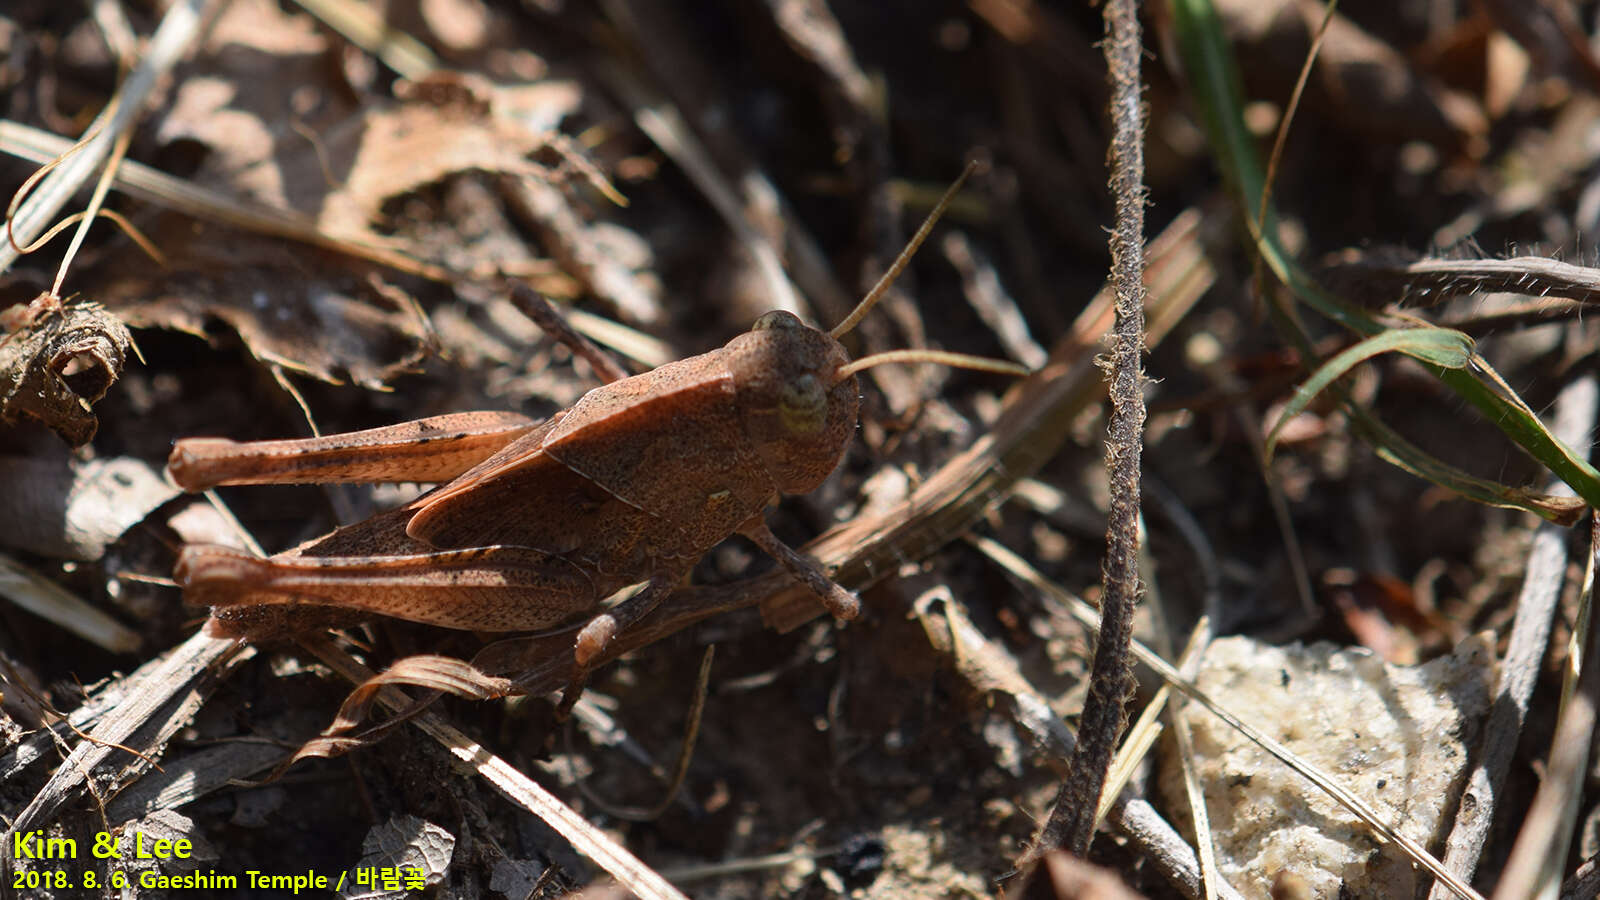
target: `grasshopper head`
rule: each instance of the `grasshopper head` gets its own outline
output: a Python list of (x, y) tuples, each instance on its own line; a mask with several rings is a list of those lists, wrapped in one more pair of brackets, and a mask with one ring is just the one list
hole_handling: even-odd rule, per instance
[(839, 380), (837, 371), (850, 360), (841, 345), (826, 333), (809, 327), (789, 312), (775, 311), (761, 316), (749, 331), (726, 345), (742, 418), (753, 445), (782, 493), (799, 494), (813, 491), (837, 466), (856, 426), (860, 388), (854, 375)]

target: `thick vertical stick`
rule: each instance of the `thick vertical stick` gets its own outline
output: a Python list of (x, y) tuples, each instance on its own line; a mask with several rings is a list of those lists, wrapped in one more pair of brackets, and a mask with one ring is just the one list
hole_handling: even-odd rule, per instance
[(1110, 493), (1106, 556), (1103, 563), (1102, 621), (1087, 695), (1069, 771), (1038, 841), (1028, 854), (1031, 862), (1049, 848), (1059, 847), (1080, 856), (1086, 855), (1095, 828), (1095, 814), (1109, 764), (1126, 721), (1124, 703), (1133, 686), (1129, 657), (1133, 614), (1139, 593), (1137, 561), (1142, 435), (1146, 413), (1142, 396), (1143, 306), (1143, 212), (1147, 194), (1142, 184), (1143, 113), (1139, 74), (1141, 39), (1136, 0), (1111, 0), (1105, 11), (1108, 35), (1104, 45), (1112, 85), (1111, 112), (1114, 126), (1110, 183), (1117, 201), (1117, 219), (1110, 245), (1117, 310), (1110, 361), (1112, 411), (1107, 449)]

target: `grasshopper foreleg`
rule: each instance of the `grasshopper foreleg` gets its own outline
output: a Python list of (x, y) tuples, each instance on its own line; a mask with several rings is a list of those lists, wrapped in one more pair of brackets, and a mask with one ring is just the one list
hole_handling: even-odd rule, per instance
[(775, 559), (795, 578), (811, 590), (833, 615), (841, 619), (854, 619), (860, 613), (860, 601), (856, 596), (832, 580), (817, 563), (794, 550), (774, 535), (759, 516), (740, 527), (740, 533), (749, 538)]
[(682, 579), (684, 571), (668, 571), (655, 574), (641, 590), (591, 619), (579, 633), (575, 646), (575, 657), (579, 668), (585, 668), (608, 646), (615, 636), (652, 611), (660, 602)]
[(651, 612), (680, 581), (685, 573), (681, 571), (657, 572), (641, 590), (590, 620), (577, 635), (574, 653), (576, 668), (557, 710), (557, 719), (565, 721), (584, 689), (593, 661), (609, 646), (615, 636)]

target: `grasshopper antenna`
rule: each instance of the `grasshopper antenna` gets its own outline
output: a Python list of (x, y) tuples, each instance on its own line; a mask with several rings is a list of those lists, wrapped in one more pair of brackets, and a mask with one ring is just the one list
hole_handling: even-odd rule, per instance
[(976, 168), (976, 162), (969, 161), (962, 173), (946, 191), (894, 262), (857, 306), (836, 326), (827, 333), (836, 340), (855, 327), (876, 304), (892, 285), (915, 254), (941, 216)]
[[(975, 169), (977, 163), (969, 161), (962, 173), (946, 191), (894, 262), (863, 299), (839, 324), (829, 331), (830, 336), (837, 339), (854, 328), (877, 303), (899, 276)], [(944, 351), (907, 349), (884, 352), (859, 359), (841, 367), (834, 377), (836, 383), (870, 367), (886, 363), (924, 362), (1001, 374), (1024, 376), (1031, 374), (1030, 370), (1018, 364)]]
[(883, 352), (858, 359), (840, 367), (834, 378), (834, 384), (860, 371), (880, 364), (893, 363), (931, 363), (952, 367), (1007, 375), (1028, 376), (1033, 371), (1021, 364), (946, 351), (919, 349), (904, 349)]

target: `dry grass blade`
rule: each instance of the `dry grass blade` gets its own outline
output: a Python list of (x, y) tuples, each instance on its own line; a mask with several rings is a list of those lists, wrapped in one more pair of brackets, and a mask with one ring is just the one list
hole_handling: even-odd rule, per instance
[(65, 630), (114, 653), (127, 653), (136, 650), (142, 642), (139, 634), (68, 592), (55, 582), (47, 579), (5, 554), (0, 554), (0, 593), (17, 605), (56, 624)]
[[(1496, 698), (1463, 790), (1455, 825), (1446, 841), (1443, 859), (1445, 866), (1466, 881), (1475, 872), (1497, 810), (1503, 805), (1505, 782), (1526, 720), (1566, 578), (1568, 529), (1542, 522), (1528, 551), (1523, 584), (1516, 602), (1516, 612), (1495, 688)], [(1574, 379), (1557, 397), (1554, 430), (1564, 442), (1582, 447), (1594, 425), (1600, 390), (1594, 375)], [(1443, 886), (1434, 886), (1429, 900), (1446, 900)], [(1571, 490), (1557, 481), (1551, 491)]]
[[(48, 175), (10, 221), (9, 225), (16, 244), (24, 245), (35, 239), (105, 158), (113, 143), (133, 124), (159, 79), (176, 64), (199, 34), (206, 0), (182, 0), (168, 9), (144, 56), (126, 79), (108, 108), (88, 129), (92, 136)], [(0, 272), (6, 271), (18, 257), (16, 247), (8, 242), (0, 247)]]
[(1170, 696), (1170, 691), (1165, 694), (1158, 692), (1156, 696), (1140, 710), (1140, 714), (1127, 728), (1124, 737), (1107, 770), (1106, 779), (1094, 816), (1094, 826), (1097, 830), (1116, 799), (1136, 775), (1165, 728), (1160, 716)]
[(1522, 900), (1555, 894), (1565, 867), (1566, 849), (1573, 844), (1591, 745), (1600, 715), (1600, 665), (1596, 665), (1596, 654), (1600, 652), (1600, 632), (1593, 617), (1593, 597), (1596, 563), (1600, 555), (1600, 514), (1591, 516), (1591, 539), (1577, 619), (1568, 643), (1560, 708), (1548, 758), (1548, 769), (1524, 820), (1493, 897), (1497, 900)]
[(663, 98), (655, 96), (633, 73), (615, 64), (605, 64), (601, 69), (611, 87), (631, 109), (635, 124), (673, 160), (697, 186), (739, 240), (756, 264), (767, 286), (767, 304), (773, 309), (785, 310), (800, 315), (803, 311), (800, 298), (783, 267), (778, 249), (748, 220), (737, 191), (729, 184), (676, 108)]
[[(1119, 750), (1108, 775), (1107, 788), (1101, 800), (1096, 816), (1097, 822), (1105, 816), (1112, 803), (1135, 775), (1162, 731), (1159, 718), (1167, 709), (1171, 701), (1172, 687), (1163, 685), (1141, 711), (1139, 719), (1129, 728), (1125, 741)], [(1202, 660), (1205, 647), (1211, 638), (1209, 621), (1203, 617), (1192, 633), (1179, 662), (1179, 670), (1188, 678), (1193, 678)], [(1205, 816), (1203, 810), (1196, 810), (1197, 816)], [(1197, 829), (1197, 833), (1204, 835), (1205, 829)]]
[[(1287, 765), (1360, 819), (1380, 837), (1399, 846), (1414, 862), (1428, 871), (1464, 900), (1482, 900), (1481, 895), (1446, 868), (1422, 846), (1396, 829), (1367, 804), (1325, 773), (1308, 763), (1276, 740), (1219, 704), (1148, 647), (1136, 641), (1132, 645), (1133, 656), (1140, 662), (1154, 670), (1161, 679), (1227, 723), (1261, 748)], [(1019, 556), (992, 540), (979, 539), (975, 542), (983, 552), (1009, 572), (1064, 605), (1069, 615), (1091, 628), (1098, 626), (1099, 614), (1093, 607), (1051, 582)]]
[[(136, 162), (124, 162), (119, 168), (113, 185), (131, 196), (208, 221), (295, 240), (386, 265), (397, 270), (440, 281), (452, 281), (457, 275), (420, 260), (404, 249), (352, 240), (325, 232), (310, 217), (295, 211), (242, 200), (177, 178)], [(14, 121), (0, 121), (0, 151), (42, 164), (71, 149), (68, 140)], [(75, 160), (86, 151), (80, 151), (69, 159)]]
[(1546, 298), (1562, 298), (1585, 304), (1600, 302), (1600, 270), (1544, 257), (1517, 257), (1506, 259), (1428, 259), (1410, 260), (1374, 255), (1326, 266), (1320, 273), (1341, 294), (1371, 305), (1383, 305), (1397, 300), (1404, 307), (1431, 307), (1465, 294), (1503, 292)]
[[(645, 900), (683, 900), (683, 895), (638, 859), (533, 780), (447, 723), (443, 718), (428, 710), (410, 720), (508, 799), (537, 816), (561, 833), (573, 846), (618, 879), (621, 884)], [(336, 671), (358, 685), (373, 679), (374, 673), (321, 636), (304, 639), (304, 644)], [(397, 713), (413, 706), (412, 701), (396, 688), (386, 687), (377, 693), (378, 701)]]
[[(838, 321), (854, 304), (858, 294), (843, 287), (819, 241), (800, 224), (801, 220), (774, 179), (761, 166), (762, 155), (743, 145), (732, 129), (709, 129), (698, 136), (684, 124), (680, 109), (700, 109), (710, 98), (696, 88), (707, 83), (703, 49), (682, 31), (680, 21), (662, 4), (637, 0), (611, 0), (603, 6), (610, 23), (629, 43), (629, 55), (644, 61), (649, 71), (643, 75), (604, 70), (600, 73), (631, 111), (642, 131), (688, 175), (744, 247), (767, 285), (769, 301), (793, 291), (784, 281), (791, 280), (802, 298), (816, 305), (819, 320)], [(653, 108), (666, 114), (665, 120), (653, 118), (642, 101), (655, 99), (647, 84), (661, 86), (676, 104), (663, 103)], [(816, 64), (828, 87), (841, 86), (852, 77), (819, 60)], [(785, 38), (794, 46), (794, 32), (780, 21)], [(846, 102), (859, 109), (850, 89), (845, 88)], [(814, 48), (800, 51), (805, 56), (814, 56)]]
[[(961, 676), (978, 692), (996, 692), (1010, 699), (1010, 715), (1047, 754), (1047, 761), (1064, 775), (1076, 740), (1046, 699), (1026, 681), (1010, 653), (976, 629), (957, 603), (943, 599), (943, 608), (935, 614), (928, 599), (918, 603), (918, 615), (933, 647), (949, 655)], [(1148, 802), (1141, 799), (1117, 798), (1106, 814), (1110, 826), (1151, 858), (1165, 877), (1189, 897), (1201, 897), (1205, 892), (1200, 866), (1194, 852)], [(1221, 885), (1220, 896), (1234, 900), (1242, 895), (1227, 885)]]
[(296, 0), (302, 7), (355, 44), (383, 62), (404, 78), (417, 79), (438, 68), (438, 61), (425, 45), (384, 21), (374, 7), (349, 0)]
[[(1204, 659), (1204, 652), (1215, 636), (1213, 623), (1223, 614), (1220, 566), (1216, 557), (1216, 552), (1203, 528), (1173, 491), (1159, 480), (1148, 479), (1146, 496), (1177, 531), (1193, 553), (1203, 587), (1202, 612), (1192, 631), (1180, 663), (1180, 671), (1187, 677), (1195, 677)], [(1168, 704), (1168, 719), (1173, 731), (1202, 871), (1205, 900), (1215, 900), (1219, 879), (1216, 846), (1196, 761), (1192, 725), (1182, 714), (1186, 701), (1179, 699)], [(1166, 620), (1173, 618), (1158, 605), (1152, 608)]]
[(965, 295), (969, 303), (1013, 359), (1033, 369), (1043, 366), (1048, 354), (1032, 337), (1028, 325), (1015, 300), (1007, 293), (996, 272), (993, 263), (959, 231), (949, 231), (943, 238), (941, 244), (945, 256), (961, 275)]
[[(539, 179), (505, 176), (501, 180), (503, 190), (511, 207), (541, 234), (553, 258), (560, 262), (564, 270), (573, 273), (586, 288), (629, 320), (647, 325), (661, 322), (665, 316), (660, 296), (642, 285), (630, 269), (617, 261), (604, 245), (595, 239), (582, 211), (574, 208), (569, 192)], [(616, 192), (603, 179), (596, 177), (590, 180), (604, 191)], [(622, 345), (612, 344), (615, 349), (626, 353)], [(622, 205), (618, 194), (612, 201)], [(599, 339), (599, 334), (586, 332)]]
[(716, 879), (742, 873), (782, 868), (799, 861), (821, 859), (838, 851), (832, 848), (825, 848), (814, 851), (792, 851), (738, 859), (703, 865), (684, 866), (661, 870), (661, 876), (675, 883)]
[(157, 726), (157, 733), (135, 748), (144, 754), (161, 747), (181, 726), (186, 725), (227, 671), (252, 654), (238, 651), (237, 642), (195, 634), (153, 667), (135, 674), (142, 676), (125, 687), (128, 696), (91, 731), (54, 772), (48, 782), (10, 824), (4, 836), (4, 847), (13, 846), (13, 834), (41, 828), (62, 805), (86, 788), (89, 773), (118, 754), (127, 755), (129, 751), (121, 745), (150, 723)]
[[(1185, 795), (1188, 801), (1202, 873), (1205, 900), (1215, 900), (1219, 890), (1219, 879), (1215, 843), (1212, 834), (1210, 818), (1196, 766), (1194, 744), (1190, 723), (1180, 715), (1183, 708), (1183, 700), (1170, 704), (1169, 716), (1182, 766)], [(1205, 647), (1212, 640), (1210, 617), (1203, 615), (1193, 631), (1189, 647), (1180, 661), (1180, 671), (1187, 677), (1193, 677), (1203, 657)]]

